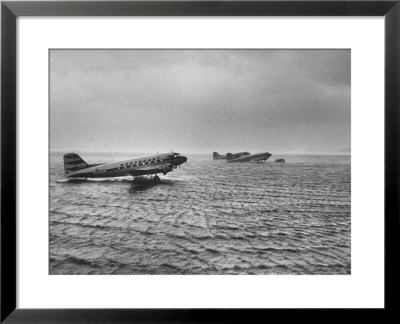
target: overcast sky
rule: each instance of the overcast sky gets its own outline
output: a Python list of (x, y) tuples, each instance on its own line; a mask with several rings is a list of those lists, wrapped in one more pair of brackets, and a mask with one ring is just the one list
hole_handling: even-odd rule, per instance
[(50, 55), (50, 149), (75, 152), (94, 151), (105, 151), (141, 153), (163, 152), (172, 150), (182, 153), (210, 153), (216, 151), (223, 153), (247, 150), (252, 153), (268, 151), (272, 153), (350, 153), (350, 98), (351, 94), (350, 83), (351, 60), (349, 50), (51, 50)]

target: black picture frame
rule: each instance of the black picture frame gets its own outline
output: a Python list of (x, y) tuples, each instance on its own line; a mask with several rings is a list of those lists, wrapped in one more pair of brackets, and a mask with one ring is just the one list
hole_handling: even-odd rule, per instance
[[(16, 293), (16, 193), (17, 189), (16, 176), (16, 44), (17, 37), (16, 18), (20, 16), (385, 16), (385, 305), (384, 309), (362, 310), (324, 310), (337, 319), (353, 311), (363, 318), (385, 320), (381, 317), (396, 311), (399, 282), (398, 268), (394, 265), (399, 255), (399, 235), (400, 229), (399, 206), (399, 158), (400, 152), (399, 139), (400, 117), (400, 0), (390, 1), (208, 1), (166, 1), (105, 1), (99, 2), (77, 1), (5, 1), (1, 3), (1, 247), (1, 322), (10, 323), (112, 323), (171, 322), (178, 323), (255, 321), (255, 318), (264, 319), (271, 314), (280, 314), (283, 310), (266, 310), (256, 309), (238, 310), (216, 309), (212, 310), (176, 309), (24, 309), (16, 308), (17, 291)], [(314, 314), (322, 310), (295, 310), (297, 316), (304, 317), (308, 320), (319, 317)], [(371, 156), (375, 153), (371, 147)], [(369, 163), (369, 155), (365, 163)], [(325, 318), (326, 314), (320, 314)]]

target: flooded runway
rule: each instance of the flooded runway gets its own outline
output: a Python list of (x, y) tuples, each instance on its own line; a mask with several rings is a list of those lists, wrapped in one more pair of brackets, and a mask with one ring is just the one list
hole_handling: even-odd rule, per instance
[[(160, 183), (145, 179), (133, 180), (129, 178), (66, 181), (63, 177), (62, 153), (52, 153), (50, 157), (49, 274), (329, 274), (351, 274), (351, 173), (350, 156), (276, 156), (264, 163), (245, 163), (235, 164), (212, 160), (210, 155), (188, 155), (188, 162), (182, 165), (180, 169), (161, 177)], [(110, 161), (110, 154), (81, 154), (82, 158), (91, 163)], [(288, 162), (284, 164), (272, 162), (278, 157), (283, 157)], [(122, 155), (114, 155), (111, 159), (121, 159)]]

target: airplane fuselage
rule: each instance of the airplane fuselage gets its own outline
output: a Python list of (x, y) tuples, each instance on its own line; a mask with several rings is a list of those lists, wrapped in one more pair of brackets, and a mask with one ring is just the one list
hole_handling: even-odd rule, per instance
[(68, 178), (103, 178), (107, 177), (136, 176), (161, 173), (166, 174), (181, 164), (187, 161), (187, 157), (183, 156), (178, 153), (163, 153), (161, 154), (134, 158), (125, 160), (87, 166), (87, 167), (72, 171), (65, 171), (65, 176)]
[(250, 155), (250, 153), (246, 152), (232, 153), (228, 153), (225, 155), (221, 155), (217, 153), (219, 152), (213, 152), (213, 159), (216, 160), (227, 160), (232, 159), (245, 155)]
[(263, 153), (247, 155), (232, 159), (228, 159), (227, 161), (228, 163), (241, 162), (255, 162), (264, 161), (268, 159), (272, 154), (271, 154), (267, 152)]
[(247, 156), (251, 154), (248, 152), (240, 152), (238, 153), (227, 153), (226, 158), (228, 161), (234, 159), (244, 156)]

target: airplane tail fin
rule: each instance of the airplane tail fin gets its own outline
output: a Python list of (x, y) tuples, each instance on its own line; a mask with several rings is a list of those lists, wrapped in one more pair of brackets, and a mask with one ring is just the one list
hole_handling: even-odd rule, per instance
[(85, 168), (89, 166), (80, 156), (74, 153), (68, 153), (63, 156), (64, 162), (64, 169), (65, 173), (78, 170)]

